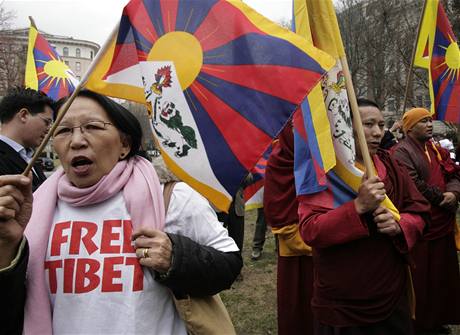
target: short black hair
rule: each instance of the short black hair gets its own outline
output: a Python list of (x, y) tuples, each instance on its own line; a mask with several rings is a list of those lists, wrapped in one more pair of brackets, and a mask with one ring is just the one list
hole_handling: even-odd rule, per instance
[(358, 97), (357, 102), (358, 107), (374, 107), (380, 110), (381, 110), (380, 106), (374, 101), (369, 99), (363, 98), (359, 98)]
[(0, 102), (0, 122), (5, 123), (11, 121), (13, 118), (21, 109), (26, 108), (32, 115), (43, 113), (45, 106), (49, 106), (54, 112), (55, 108), (55, 102), (44, 93), (30, 88), (16, 86), (8, 90), (7, 93)]
[[(77, 94), (78, 97), (86, 97), (98, 103), (106, 112), (110, 120), (117, 129), (126, 136), (127, 136), (131, 146), (130, 151), (124, 159), (126, 159), (138, 154), (141, 147), (142, 139), (143, 135), (140, 123), (136, 117), (124, 107), (113, 100), (103, 95), (84, 89)], [(57, 104), (58, 110), (68, 98), (62, 98)]]

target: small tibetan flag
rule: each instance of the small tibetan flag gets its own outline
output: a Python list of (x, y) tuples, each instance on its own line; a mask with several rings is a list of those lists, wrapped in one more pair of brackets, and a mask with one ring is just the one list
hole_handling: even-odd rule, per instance
[(38, 31), (32, 22), (29, 32), (29, 37), (25, 77), (25, 86), (42, 92), (46, 94), (54, 100), (58, 100), (69, 95), (73, 92), (78, 81), (68, 66), (64, 62), (56, 51)]

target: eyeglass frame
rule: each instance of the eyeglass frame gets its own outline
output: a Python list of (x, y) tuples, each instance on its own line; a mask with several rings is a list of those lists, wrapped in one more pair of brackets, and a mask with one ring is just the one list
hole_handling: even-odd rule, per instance
[(44, 121), (45, 124), (47, 128), (50, 128), (52, 125), (54, 120), (52, 119), (46, 118), (42, 116), (39, 114), (32, 114), (33, 116), (37, 116)]
[[(109, 125), (114, 126), (113, 123), (107, 121), (97, 120), (90, 120), (92, 121), (87, 121), (77, 126), (70, 127), (70, 126), (57, 126), (54, 132), (53, 136), (55, 139), (57, 135), (58, 138), (67, 138), (73, 135), (74, 131), (74, 129), (79, 128), (80, 128), (81, 135), (87, 133), (87, 130), (85, 131), (83, 126), (85, 126), (91, 123), (95, 122), (102, 123), (104, 127), (98, 130), (106, 130), (106, 126)], [(71, 130), (69, 134), (56, 134), (58, 131), (60, 127), (63, 128), (68, 128)]]

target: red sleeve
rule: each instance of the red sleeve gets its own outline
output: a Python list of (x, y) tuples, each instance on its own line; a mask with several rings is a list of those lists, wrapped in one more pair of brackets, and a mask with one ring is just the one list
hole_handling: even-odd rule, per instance
[(408, 253), (419, 239), (422, 236), (425, 225), (425, 221), (420, 215), (407, 213), (400, 213), (401, 218), (399, 222), (402, 232), (402, 239), (395, 239), (395, 245), (401, 253)]
[(319, 248), (323, 248), (345, 243), (369, 236), (369, 232), (366, 224), (364, 218), (356, 212), (353, 201), (348, 202), (335, 209), (328, 208), (321, 205), (321, 203), (328, 203), (322, 201), (327, 191), (315, 194), (299, 196), (298, 198), (299, 204), (300, 234), (305, 243), (313, 247)]

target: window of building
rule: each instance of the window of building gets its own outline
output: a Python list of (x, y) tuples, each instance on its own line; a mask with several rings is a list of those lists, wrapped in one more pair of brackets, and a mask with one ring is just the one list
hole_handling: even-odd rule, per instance
[(64, 61), (64, 62), (68, 67), (69, 65), (69, 61)]
[(63, 50), (63, 56), (69, 56), (69, 48), (68, 47), (64, 47)]
[(76, 48), (76, 57), (81, 57), (81, 52), (80, 48)]
[(90, 51), (90, 59), (93, 59), (93, 51)]
[(76, 71), (81, 71), (81, 63), (80, 62), (76, 62)]
[(76, 79), (80, 81), (81, 80), (81, 76), (76, 76)]

